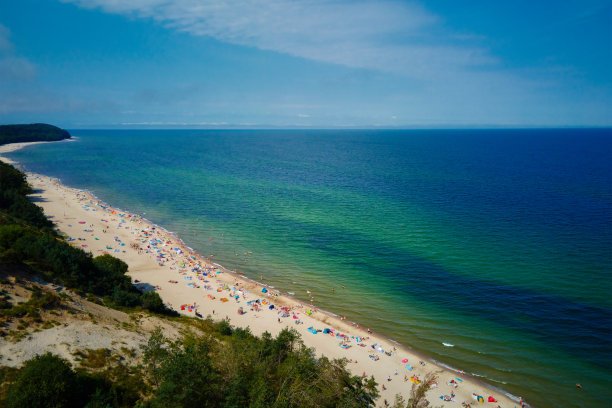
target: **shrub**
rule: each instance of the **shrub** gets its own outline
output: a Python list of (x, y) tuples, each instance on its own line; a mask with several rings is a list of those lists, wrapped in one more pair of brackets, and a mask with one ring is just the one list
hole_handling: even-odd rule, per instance
[(163, 302), (158, 293), (151, 291), (144, 293), (141, 297), (142, 307), (156, 313), (162, 313), (166, 312), (166, 308)]
[(131, 307), (139, 305), (141, 303), (140, 294), (126, 290), (119, 287), (115, 287), (112, 293), (112, 299), (115, 304), (121, 306)]
[(57, 408), (82, 406), (83, 402), (78, 392), (76, 375), (72, 370), (68, 362), (60, 357), (47, 353), (41, 356), (37, 356), (31, 360), (27, 361), (14, 382), (10, 387), (7, 394), (6, 402), (7, 408), (20, 408), (24, 407), (37, 408)]

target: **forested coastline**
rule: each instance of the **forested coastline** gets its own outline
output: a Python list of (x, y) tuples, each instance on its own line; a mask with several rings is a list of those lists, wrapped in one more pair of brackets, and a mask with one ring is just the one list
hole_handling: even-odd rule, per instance
[(0, 125), (0, 145), (9, 143), (26, 142), (49, 141), (57, 141), (72, 138), (69, 132), (52, 125), (40, 123), (35, 124), (22, 124)]

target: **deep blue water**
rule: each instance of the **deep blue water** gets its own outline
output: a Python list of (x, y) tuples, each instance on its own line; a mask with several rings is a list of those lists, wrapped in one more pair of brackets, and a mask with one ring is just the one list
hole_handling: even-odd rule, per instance
[[(269, 283), (306, 299), (306, 289), (313, 291), (317, 305), (370, 327), (446, 363), (475, 374), (540, 406), (607, 406), (612, 395), (607, 384), (612, 380), (612, 299), (612, 129), (541, 129), (537, 130), (317, 130), (309, 131), (227, 130), (71, 131), (77, 141), (33, 146), (10, 155), (30, 170), (54, 176), (69, 185), (88, 189), (110, 204), (141, 214), (172, 231), (201, 253), (214, 255), (217, 262), (257, 278), (262, 272)], [(578, 395), (574, 383), (582, 383), (584, 391)]]

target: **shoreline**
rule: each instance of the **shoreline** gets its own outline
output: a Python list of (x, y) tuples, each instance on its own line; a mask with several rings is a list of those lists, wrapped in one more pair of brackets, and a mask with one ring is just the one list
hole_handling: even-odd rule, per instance
[[(441, 370), (437, 385), (426, 394), (433, 406), (455, 407), (463, 403), (476, 403), (472, 393), (483, 396), (485, 401), (491, 395), (499, 401), (488, 406), (512, 407), (518, 404), (518, 399), (502, 389), (465, 374), (389, 338), (376, 334), (370, 334), (343, 320), (333, 312), (317, 308), (289, 295), (283, 294), (268, 285), (232, 271), (202, 256), (192, 249), (175, 234), (138, 215), (108, 205), (87, 190), (65, 187), (58, 179), (27, 172), (28, 181), (37, 192), (33, 195), (40, 199), (38, 203), (60, 231), (70, 237), (72, 245), (78, 245), (95, 256), (105, 252), (124, 260), (129, 266), (128, 275), (145, 290), (156, 290), (167, 305), (179, 310), (175, 305), (196, 305), (194, 309), (204, 316), (210, 315), (217, 320), (225, 315), (233, 326), (248, 327), (258, 336), (266, 330), (275, 336), (283, 327), (293, 327), (300, 333), (305, 345), (315, 349), (317, 355), (350, 359), (347, 368), (355, 375), (375, 375), (381, 396), (376, 404), (383, 407), (383, 399), (393, 403), (395, 394), (400, 394), (407, 400), (412, 383), (405, 378), (415, 376), (422, 378), (428, 372)], [(28, 145), (47, 142), (31, 142), (0, 146), (0, 154), (20, 149)], [(159, 241), (158, 245), (147, 245), (148, 249), (124, 246), (128, 242), (150, 243), (153, 238)], [(249, 303), (263, 298), (266, 307), (259, 311), (248, 309)], [(322, 330), (332, 327), (336, 335), (328, 335), (318, 332), (316, 336), (307, 331), (307, 327)], [(451, 389), (457, 396), (451, 401), (442, 401), (440, 395), (450, 395)], [(288, 316), (281, 318), (276, 312), (281, 307), (286, 307)], [(240, 306), (246, 309), (246, 315), (238, 315), (235, 309)], [(187, 307), (178, 313), (194, 316), (193, 312)], [(335, 344), (339, 341), (350, 347), (344, 349)], [(226, 296), (227, 301), (221, 303), (216, 297)], [(1, 156), (2, 161), (19, 164)], [(459, 387), (448, 385), (452, 379)], [(267, 308), (272, 301), (276, 309)], [(380, 345), (375, 350), (371, 343)], [(304, 324), (294, 324), (295, 319)], [(407, 364), (412, 366), (412, 370), (407, 370)], [(346, 337), (337, 337), (340, 332)], [(239, 297), (231, 299), (237, 292)]]

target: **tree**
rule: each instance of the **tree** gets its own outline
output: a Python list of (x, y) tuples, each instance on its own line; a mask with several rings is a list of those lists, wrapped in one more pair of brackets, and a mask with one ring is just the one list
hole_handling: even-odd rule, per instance
[(142, 307), (156, 313), (162, 313), (166, 312), (166, 308), (159, 294), (153, 291), (145, 292), (141, 297)]
[(217, 373), (213, 366), (210, 353), (213, 340), (207, 337), (198, 337), (188, 336), (181, 345), (179, 341), (171, 345), (168, 356), (164, 359), (160, 370), (162, 381), (152, 401), (152, 407), (174, 407), (178, 408), (199, 407), (217, 407), (221, 398), (220, 391), (217, 386), (218, 382)]
[(148, 367), (150, 372), (156, 389), (158, 389), (160, 384), (161, 376), (160, 368), (168, 353), (167, 349), (165, 347), (167, 341), (163, 335), (161, 328), (157, 327), (151, 335), (146, 345), (141, 346), (143, 353), (144, 362)]
[(126, 290), (119, 287), (114, 287), (112, 294), (112, 300), (116, 305), (129, 307), (138, 306), (141, 302), (140, 294)]
[(47, 353), (41, 356), (37, 356), (25, 363), (15, 381), (10, 387), (7, 394), (6, 405), (10, 408), (20, 408), (24, 407), (35, 408), (65, 408), (83, 406), (85, 402), (80, 394), (76, 375), (67, 361), (50, 353)]

